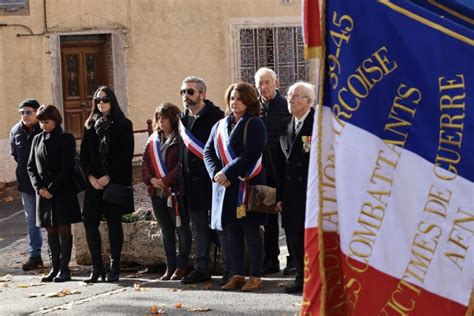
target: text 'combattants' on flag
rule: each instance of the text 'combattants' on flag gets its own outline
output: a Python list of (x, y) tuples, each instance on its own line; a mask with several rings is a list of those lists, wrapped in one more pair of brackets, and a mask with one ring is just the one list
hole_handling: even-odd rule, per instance
[[(302, 314), (324, 315), (466, 315), (472, 308), (471, 294), (474, 280), (474, 96), (473, 31), (462, 12), (441, 12), (446, 6), (437, 4), (444, 1), (368, 0), (349, 1), (331, 0), (322, 4), (323, 28), (322, 96), (317, 107), (310, 162), (306, 211), (305, 256), (305, 279)], [(431, 6), (420, 4), (429, 1)]]

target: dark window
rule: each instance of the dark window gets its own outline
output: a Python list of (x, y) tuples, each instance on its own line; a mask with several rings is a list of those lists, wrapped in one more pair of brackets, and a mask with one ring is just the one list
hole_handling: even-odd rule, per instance
[(280, 90), (282, 94), (286, 94), (288, 86), (300, 80), (309, 81), (309, 62), (304, 60), (304, 45), (302, 36), (301, 27), (269, 27), (267, 28), (248, 28), (240, 29), (240, 64), (239, 71), (241, 80), (254, 84), (254, 73), (261, 67), (267, 67), (272, 69), (277, 73), (280, 84)]

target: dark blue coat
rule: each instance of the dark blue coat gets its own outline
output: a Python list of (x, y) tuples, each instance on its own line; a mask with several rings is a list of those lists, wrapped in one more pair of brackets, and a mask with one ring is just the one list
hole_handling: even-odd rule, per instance
[[(214, 125), (204, 151), (204, 159), (207, 170), (211, 179), (213, 179), (216, 173), (222, 170), (232, 185), (226, 188), (213, 182), (212, 208), (211, 219), (211, 228), (221, 230), (227, 225), (236, 222), (248, 222), (258, 224), (264, 224), (266, 219), (266, 215), (262, 213), (247, 213), (247, 216), (241, 219), (237, 219), (236, 215), (239, 186), (241, 182), (238, 177), (244, 177), (247, 172), (251, 169), (262, 154), (265, 147), (267, 137), (265, 126), (260, 118), (253, 117), (248, 125), (247, 136), (247, 143), (244, 149), (243, 138), (245, 123), (252, 117), (246, 113), (237, 123), (229, 135), (229, 141), (236, 157), (224, 167), (215, 148), (215, 144), (217, 136), (217, 129), (218, 123)], [(250, 180), (250, 184), (266, 184), (265, 170), (263, 169), (257, 176)]]
[(267, 148), (264, 152), (263, 159), (263, 163), (266, 171), (267, 179), (267, 185), (274, 187), (276, 187), (276, 182), (277, 171), (275, 170), (276, 158), (279, 153), (280, 144), (279, 146), (280, 126), (283, 119), (290, 117), (290, 113), (288, 111), (288, 106), (286, 98), (277, 90), (274, 98), (268, 102), (268, 104), (261, 102), (261, 116), (267, 131)]
[(34, 125), (29, 133), (25, 128), (23, 124), (20, 120), (11, 130), (10, 135), (11, 154), (17, 163), (16, 173), (17, 185), (18, 191), (30, 194), (36, 193), (32, 186), (27, 170), (27, 165), (32, 143), (33, 137), (41, 132), (39, 124)]

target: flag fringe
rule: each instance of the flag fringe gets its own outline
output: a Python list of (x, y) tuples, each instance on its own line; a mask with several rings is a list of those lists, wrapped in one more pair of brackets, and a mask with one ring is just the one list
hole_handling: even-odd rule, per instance
[(324, 246), (324, 230), (322, 218), (323, 208), (323, 189), (322, 185), (323, 181), (322, 174), (322, 144), (323, 106), (323, 92), (325, 69), (326, 36), (325, 38), (326, 28), (326, 0), (322, 0), (320, 37), (321, 39), (320, 56), (322, 57), (320, 60), (319, 87), (319, 101), (317, 113), (318, 127), (317, 135), (318, 135), (317, 145), (318, 149), (317, 159), (318, 169), (318, 194), (319, 198), (318, 225), (319, 256), (319, 260), (321, 281), (321, 297), (320, 316), (326, 316), (327, 281), (324, 266), (325, 251)]
[(310, 47), (306, 45), (305, 44), (304, 51), (304, 59), (306, 60), (313, 59), (317, 59), (315, 58), (321, 59), (322, 55), (322, 50), (321, 46), (314, 47)]
[(465, 316), (473, 316), (474, 314), (474, 290), (471, 290), (471, 294), (470, 301), (468, 305), (468, 307)]

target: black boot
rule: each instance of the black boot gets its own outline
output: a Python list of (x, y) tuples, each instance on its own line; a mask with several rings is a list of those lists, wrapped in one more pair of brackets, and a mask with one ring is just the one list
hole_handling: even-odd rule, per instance
[(115, 282), (119, 281), (120, 275), (120, 261), (115, 260), (111, 259), (111, 263), (109, 275), (108, 273), (107, 278), (107, 282)]
[(50, 272), (46, 276), (41, 279), (41, 282), (52, 282), (54, 277), (58, 274), (60, 265), (60, 245), (59, 234), (57, 233), (48, 233), (49, 255), (51, 264), (51, 268)]
[(69, 268), (69, 264), (71, 256), (72, 248), (72, 235), (60, 234), (60, 246), (61, 250), (60, 265), (60, 270), (57, 276), (53, 280), (53, 282), (61, 282), (70, 281), (71, 279)]
[(92, 262), (92, 266), (91, 273), (88, 279), (85, 279), (84, 282), (89, 283), (96, 283), (101, 276), (102, 281), (105, 281), (106, 275), (106, 270), (103, 263), (101, 249), (101, 242), (100, 235), (97, 235), (90, 231), (88, 232), (86, 229), (86, 234), (90, 253)]
[(95, 283), (98, 281), (99, 277), (103, 280), (101, 281), (105, 281), (106, 277), (106, 271), (103, 265), (98, 266), (94, 266), (93, 264), (92, 269), (89, 278), (84, 280), (85, 283)]

